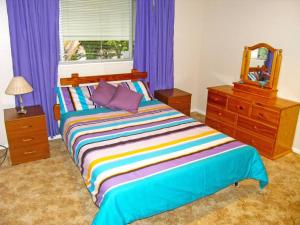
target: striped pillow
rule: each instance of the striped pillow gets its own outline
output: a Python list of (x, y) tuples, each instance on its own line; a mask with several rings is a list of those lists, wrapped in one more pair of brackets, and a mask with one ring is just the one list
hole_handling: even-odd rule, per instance
[(133, 81), (135, 82), (129, 81), (125, 81), (127, 82), (123, 82), (120, 84), (127, 87), (131, 90), (143, 95), (142, 102), (145, 101), (149, 101), (153, 100), (153, 98), (152, 94), (151, 94), (147, 84), (145, 82), (141, 81)]
[(67, 112), (74, 111), (78, 111), (88, 109), (96, 108), (96, 106), (90, 99), (91, 96), (97, 86), (91, 85), (90, 86), (70, 87), (57, 87), (56, 90), (58, 97), (60, 105), (61, 112), (62, 114)]

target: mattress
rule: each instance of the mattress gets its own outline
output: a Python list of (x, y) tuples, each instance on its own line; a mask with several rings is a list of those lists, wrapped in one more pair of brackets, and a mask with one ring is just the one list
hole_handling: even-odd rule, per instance
[(104, 108), (100, 108), (66, 113), (62, 115), (60, 130), (72, 158), (79, 170), (95, 204), (100, 208), (93, 221), (93, 225), (122, 225), (166, 211), (171, 210), (216, 192), (236, 182), (249, 178), (259, 181), (260, 188), (264, 188), (268, 182), (268, 177), (261, 158), (255, 149), (188, 117), (157, 100), (142, 102), (138, 114), (132, 114), (125, 111), (114, 111)]

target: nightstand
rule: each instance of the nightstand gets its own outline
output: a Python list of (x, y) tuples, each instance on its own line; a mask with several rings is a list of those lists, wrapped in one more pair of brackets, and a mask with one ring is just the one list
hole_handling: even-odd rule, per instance
[(188, 116), (190, 116), (191, 102), (191, 94), (182, 90), (175, 88), (174, 89), (156, 90), (154, 94), (155, 98), (162, 102), (179, 111), (187, 115)]
[(9, 147), (11, 161), (13, 165), (45, 158), (47, 158), (50, 156), (49, 151), (48, 137), (46, 123), (46, 117), (43, 111), (41, 106), (31, 106), (27, 107), (27, 114), (18, 114), (16, 108), (4, 109), (4, 114), (5, 124), (7, 135)]

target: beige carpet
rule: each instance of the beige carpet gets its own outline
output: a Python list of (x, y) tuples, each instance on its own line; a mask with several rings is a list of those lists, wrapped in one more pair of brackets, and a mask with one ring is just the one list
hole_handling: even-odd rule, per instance
[[(0, 225), (27, 225), (31, 224), (48, 225), (69, 225), (73, 224), (84, 225), (90, 224), (97, 210), (91, 199), (89, 194), (84, 185), (79, 172), (68, 154), (62, 140), (50, 141), (51, 151), (51, 158), (23, 164), (11, 167), (8, 163), (0, 168)], [(259, 193), (258, 182), (250, 180), (242, 181), (239, 187), (231, 186), (211, 196), (199, 200), (184, 207), (133, 223), (135, 225), (153, 225), (172, 224), (203, 225), (210, 224), (263, 225), (268, 224), (277, 225), (300, 225), (300, 156), (292, 153), (282, 158), (274, 161), (263, 158), (269, 174), (270, 183), (263, 193)]]

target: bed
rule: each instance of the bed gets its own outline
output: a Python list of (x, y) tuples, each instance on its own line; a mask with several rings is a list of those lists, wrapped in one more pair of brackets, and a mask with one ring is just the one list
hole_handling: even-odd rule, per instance
[[(254, 179), (258, 181), (261, 189), (268, 185), (268, 177), (262, 161), (255, 148), (240, 142), (189, 117), (154, 99), (146, 102), (141, 102), (138, 113), (134, 114), (122, 110), (116, 111), (105, 108), (97, 108), (58, 114), (59, 106), (55, 106), (56, 119), (60, 119), (60, 129), (63, 139), (74, 162), (80, 171), (84, 182), (99, 210), (93, 221), (93, 225), (123, 225), (182, 206), (205, 196), (210, 195), (230, 185), (245, 179)], [(109, 80), (128, 79), (133, 80), (145, 78), (146, 74), (133, 72), (123, 76), (108, 76)], [(85, 79), (74, 75), (75, 79), (61, 80), (64, 85), (77, 85), (81, 83), (91, 83), (91, 78)], [(93, 81), (100, 81), (105, 76), (94, 76)]]

